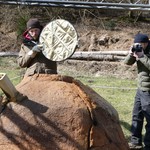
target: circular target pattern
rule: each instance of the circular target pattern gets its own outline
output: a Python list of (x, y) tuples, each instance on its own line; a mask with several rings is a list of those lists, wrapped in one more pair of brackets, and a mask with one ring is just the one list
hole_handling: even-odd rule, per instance
[(68, 58), (74, 53), (75, 49), (78, 44), (78, 40), (77, 33), (75, 29), (72, 24), (65, 20), (61, 19), (57, 19), (47, 24), (42, 31), (39, 40), (41, 45), (42, 43), (43, 47), (43, 51), (42, 51), (46, 58), (47, 58), (53, 61), (60, 61), (64, 60)]

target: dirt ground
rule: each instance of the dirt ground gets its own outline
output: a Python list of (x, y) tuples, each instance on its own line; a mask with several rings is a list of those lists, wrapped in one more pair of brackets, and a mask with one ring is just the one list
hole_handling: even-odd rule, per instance
[[(81, 24), (75, 24), (74, 26), (77, 31), (77, 32), (79, 39), (79, 48), (76, 50), (79, 51), (125, 51), (123, 50), (127, 51), (130, 47), (132, 44), (135, 33), (136, 34), (139, 32), (144, 33), (148, 33), (143, 28), (139, 29), (139, 28), (126, 27), (121, 29), (111, 30), (107, 30), (101, 29), (95, 26), (91, 26), (85, 25)], [(6, 28), (8, 27), (2, 24), (0, 27), (0, 40), (1, 38), (0, 47), (0, 51), (5, 51), (3, 52), (12, 51), (17, 52), (20, 50), (20, 46), (21, 42), (17, 39), (17, 35), (16, 31), (7, 31)]]
[[(119, 16), (117, 17), (110, 17), (110, 18), (103, 15), (102, 17), (96, 18), (96, 17), (80, 19), (82, 20), (80, 21), (73, 22), (71, 19), (70, 21), (74, 26), (77, 32), (79, 39), (79, 48), (75, 51), (128, 51), (133, 41), (134, 35), (140, 32), (143, 33), (150, 35), (150, 31), (149, 29), (150, 23), (147, 21), (142, 21), (134, 23), (129, 21), (129, 20), (120, 21), (118, 20)], [(6, 52), (11, 51), (15, 52), (19, 52), (21, 43), (21, 40), (18, 38), (16, 29), (14, 31), (16, 25), (14, 21), (14, 17), (15, 19), (17, 15), (14, 8), (12, 12), (9, 6), (9, 9), (8, 9), (4, 11), (0, 15), (0, 51)], [(90, 68), (90, 66), (93, 66), (91, 72), (92, 74), (92, 72), (96, 75), (103, 74), (99, 71), (103, 71), (105, 72), (109, 71), (109, 73), (115, 74), (119, 74), (119, 71), (117, 72), (113, 69), (117, 66), (118, 66), (116, 70), (119, 70), (121, 65), (123, 64), (120, 65), (120, 62), (112, 62), (114, 63), (109, 62), (94, 62), (94, 64), (100, 64), (98, 65), (93, 65), (93, 61), (87, 63), (86, 61), (76, 61), (76, 65), (73, 60), (73, 62), (69, 63), (67, 62), (63, 63), (63, 66), (70, 66), (70, 68), (74, 68), (78, 70), (77, 68), (79, 68), (86, 71), (87, 68)], [(6, 18), (5, 16), (7, 13), (7, 15), (11, 14), (10, 16)], [(115, 67), (110, 67), (110, 64), (111, 63), (111, 65), (115, 65)], [(101, 67), (101, 63), (106, 67)], [(126, 70), (129, 70), (125, 67), (122, 67)], [(60, 69), (62, 69), (62, 65), (61, 64)], [(135, 73), (135, 69), (130, 69), (133, 70)], [(123, 72), (124, 71), (120, 71), (120, 74)], [(87, 66), (88, 63), (88, 67)]]
[(32, 7), (32, 9), (27, 7), (19, 6), (0, 5), (0, 40), (1, 38), (0, 47), (0, 51), (14, 51), (18, 52), (20, 50), (21, 40), (21, 35), (25, 29), (27, 17), (30, 18), (38, 18), (42, 24), (44, 26), (51, 21), (59, 18), (67, 20), (74, 26), (77, 32), (79, 39), (79, 46), (78, 51), (113, 51), (128, 50), (133, 42), (134, 35), (140, 32), (143, 33), (147, 33), (150, 37), (150, 31), (149, 29), (150, 25), (150, 21), (146, 18), (137, 21), (137, 17), (131, 19), (128, 15), (127, 16), (128, 12), (123, 12), (115, 10), (94, 10), (96, 11), (90, 10), (76, 10), (70, 9), (66, 10), (58, 8), (54, 9), (54, 8)]

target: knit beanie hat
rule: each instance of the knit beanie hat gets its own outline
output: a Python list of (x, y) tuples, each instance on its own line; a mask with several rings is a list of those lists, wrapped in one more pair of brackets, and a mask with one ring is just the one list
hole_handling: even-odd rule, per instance
[(30, 19), (29, 20), (26, 25), (27, 25), (27, 30), (34, 28), (39, 28), (41, 31), (42, 27), (38, 19), (36, 18), (32, 18)]
[(148, 43), (149, 42), (149, 38), (148, 37), (146, 34), (140, 34), (140, 33), (136, 35), (134, 39), (134, 43)]

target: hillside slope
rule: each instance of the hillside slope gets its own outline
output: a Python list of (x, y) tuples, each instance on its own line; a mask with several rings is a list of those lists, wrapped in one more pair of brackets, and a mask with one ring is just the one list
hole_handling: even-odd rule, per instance
[[(0, 40), (1, 38), (0, 47), (0, 51), (19, 51), (21, 42), (21, 36), (18, 36), (18, 31), (23, 31), (23, 26), (25, 29), (25, 22), (26, 18), (35, 17), (40, 19), (44, 25), (52, 20), (60, 18), (65, 19), (69, 21), (73, 24), (77, 31), (79, 38), (79, 46), (80, 46), (78, 50), (83, 51), (94, 51), (115, 50), (128, 50), (132, 42), (134, 35), (139, 32), (144, 33), (150, 34), (149, 26), (149, 22), (141, 22), (139, 21), (135, 23), (136, 19), (132, 19), (127, 16), (128, 12), (113, 11), (103, 10), (79, 10), (71, 9), (65, 10), (67, 9), (53, 8), (37, 8), (33, 7), (32, 9), (28, 7), (10, 6), (0, 6)], [(119, 16), (122, 15), (122, 17)]]

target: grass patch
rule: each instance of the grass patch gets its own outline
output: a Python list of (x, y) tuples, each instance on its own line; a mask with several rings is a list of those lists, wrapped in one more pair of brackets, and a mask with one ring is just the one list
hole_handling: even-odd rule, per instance
[(21, 80), (22, 79), (21, 75), (22, 69), (19, 68), (17, 64), (16, 58), (12, 57), (6, 57), (8, 58), (4, 57), (0, 57), (0, 73), (6, 73), (9, 78), (14, 85), (18, 84)]
[(131, 80), (121, 79), (110, 77), (78, 77), (80, 78), (76, 78), (81, 81), (85, 84), (89, 86), (94, 90), (112, 105), (117, 111), (119, 115), (121, 126), (125, 135), (126, 138), (128, 139), (130, 135), (130, 132), (131, 118), (133, 106), (134, 98), (136, 91), (136, 89), (137, 85), (135, 80)]

